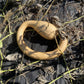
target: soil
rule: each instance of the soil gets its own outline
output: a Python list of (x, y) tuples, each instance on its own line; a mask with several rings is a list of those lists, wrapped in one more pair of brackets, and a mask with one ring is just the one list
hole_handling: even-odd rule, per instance
[[(55, 0), (53, 4), (52, 3), (53, 0), (1, 0), (0, 3), (0, 32), (1, 36), (0, 39), (4, 39), (2, 38), (7, 37), (2, 41), (2, 45), (4, 45), (0, 48), (2, 55), (0, 53), (0, 64), (2, 61), (2, 66), (0, 66), (2, 71), (11, 69), (15, 69), (11, 71), (5, 71), (4, 73), (0, 73), (0, 82), (3, 84), (48, 84), (55, 79), (56, 79), (52, 84), (84, 84), (84, 2), (83, 0)], [(16, 37), (17, 31), (20, 26), (24, 21), (31, 20), (40, 20), (41, 18), (43, 21), (47, 21), (55, 25), (52, 21), (51, 17), (53, 17), (54, 16), (58, 16), (60, 20), (60, 22), (64, 24), (65, 23), (68, 21), (68, 23), (64, 25), (62, 29), (61, 28), (57, 28), (60, 30), (66, 32), (67, 38), (68, 36), (68, 45), (63, 55), (62, 55), (57, 58), (51, 60), (47, 60), (43, 61), (43, 60), (40, 61), (30, 58), (24, 54), (23, 53), (19, 48), (17, 44)], [(43, 38), (32, 29), (26, 33), (26, 39), (24, 39), (28, 46), (34, 50), (42, 52), (50, 51), (56, 48), (57, 46), (55, 40), (53, 40), (49, 41)], [(45, 16), (45, 13), (50, 6), (52, 4), (51, 8), (49, 10)], [(82, 18), (78, 19), (79, 17), (83, 16)], [(76, 19), (77, 19), (78, 20), (74, 21)], [(68, 71), (73, 70), (70, 72)], [(43, 20), (42, 18), (44, 16)], [(9, 35), (8, 37), (6, 36)], [(2, 58), (3, 55), (3, 60)]]

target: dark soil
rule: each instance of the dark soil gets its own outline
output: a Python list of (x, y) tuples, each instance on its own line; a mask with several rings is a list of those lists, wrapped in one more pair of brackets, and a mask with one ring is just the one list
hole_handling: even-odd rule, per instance
[[(69, 45), (64, 53), (64, 55), (62, 55), (59, 57), (52, 60), (40, 61), (31, 65), (27, 65), (31, 63), (37, 61), (37, 60), (32, 59), (25, 55), (19, 48), (17, 44), (16, 37), (17, 31), (20, 26), (24, 21), (29, 20), (40, 20), (47, 10), (48, 8), (51, 4), (53, 0), (1, 0), (0, 3), (0, 34), (2, 35), (1, 40), (11, 32), (15, 33), (3, 40), (3, 46), (1, 49), (2, 55), (4, 59), (2, 61), (1, 55), (0, 57), (0, 61), (4, 62), (3, 63), (1, 67), (2, 70), (14, 69), (16, 70), (11, 71), (7, 71), (3, 73), (0, 74), (0, 79), (3, 83), (1, 84), (47, 84), (49, 83), (58, 77), (62, 75), (63, 75), (62, 77), (58, 79), (53, 83), (51, 84), (84, 84), (84, 17), (73, 22), (66, 24), (62, 30), (62, 31), (66, 32), (66, 33), (68, 37), (68, 45)], [(43, 19), (41, 20), (50, 22), (53, 24), (51, 20), (51, 17), (54, 16), (58, 16), (60, 20), (61, 23), (65, 23), (66, 21), (70, 21), (80, 17), (84, 15), (84, 1), (82, 0), (55, 0), (50, 9)], [(29, 32), (27, 32), (25, 41), (28, 45), (31, 48), (37, 51), (45, 52), (46, 51), (50, 51), (56, 48), (57, 46), (55, 40), (53, 40), (49, 41), (43, 38), (39, 35), (33, 30)], [(62, 74), (72, 69), (74, 69), (73, 71), (64, 75)], [(43, 9), (43, 10), (39, 12), (39, 10), (46, 4), (47, 2), (47, 4)], [(27, 66), (26, 68), (22, 68), (25, 66)], [(1, 17), (4, 15), (6, 17)], [(80, 69), (75, 69), (77, 68), (79, 68)], [(14, 57), (15, 55), (15, 59)], [(71, 77), (70, 75), (71, 73)]]

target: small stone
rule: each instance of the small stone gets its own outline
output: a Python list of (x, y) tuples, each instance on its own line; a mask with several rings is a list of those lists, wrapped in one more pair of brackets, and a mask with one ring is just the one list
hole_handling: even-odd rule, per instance
[(21, 55), (17, 53), (12, 53), (14, 54), (10, 54), (5, 57), (7, 60), (12, 61), (17, 61), (20, 57), (21, 59)]
[(59, 28), (62, 27), (62, 22), (61, 24), (60, 20), (58, 16), (52, 16), (51, 18), (51, 22), (57, 27)]
[(50, 82), (43, 76), (39, 76), (38, 78), (39, 84), (44, 84), (48, 82)]
[(57, 21), (61, 21), (60, 20), (58, 16), (52, 16), (51, 19), (53, 19)]
[(37, 7), (42, 8), (42, 5), (41, 4), (37, 4)]

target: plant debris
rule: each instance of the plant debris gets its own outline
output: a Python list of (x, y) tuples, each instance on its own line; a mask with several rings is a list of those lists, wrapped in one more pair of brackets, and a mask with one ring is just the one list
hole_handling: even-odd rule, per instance
[[(83, 84), (84, 82), (84, 1), (82, 0), (0, 0), (0, 84), (49, 84)], [(68, 44), (67, 49), (62, 56), (59, 57), (52, 60), (46, 61), (39, 61), (32, 59), (28, 57), (24, 54), (22, 53), (17, 44), (16, 37), (17, 31), (21, 24), (25, 21), (27, 21), (28, 20), (40, 20), (49, 22), (55, 25), (57, 24), (59, 30), (62, 31), (66, 32), (66, 35), (68, 35)], [(25, 41), (30, 48), (35, 50), (36, 51), (44, 52), (49, 51), (51, 51), (57, 47), (56, 42), (55, 40), (50, 41), (43, 38), (30, 28), (30, 30), (27, 30), (26, 33), (27, 33), (26, 36), (27, 37)], [(58, 23), (55, 22), (56, 19), (57, 21), (57, 17), (59, 18), (58, 21)], [(59, 22), (63, 23), (61, 28)], [(52, 18), (55, 19), (53, 23), (53, 21)], [(55, 39), (59, 40), (58, 38)], [(53, 3), (51, 2), (54, 1)], [(2, 40), (3, 38), (3, 42)]]

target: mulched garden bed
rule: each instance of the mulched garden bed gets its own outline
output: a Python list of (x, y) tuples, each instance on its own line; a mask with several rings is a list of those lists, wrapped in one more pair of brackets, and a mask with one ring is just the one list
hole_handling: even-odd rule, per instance
[[(1, 0), (0, 3), (0, 80), (1, 84), (84, 84), (84, 1), (82, 0)], [(55, 17), (53, 16), (58, 16), (60, 20), (60, 22), (64, 25), (62, 29), (61, 28), (57, 28), (60, 30), (66, 32), (68, 39), (68, 45), (63, 55), (62, 55), (57, 58), (50, 60), (44, 60), (46, 61), (41, 60), (41, 61), (30, 58), (24, 54), (23, 53), (19, 48), (17, 44), (16, 37), (17, 31), (20, 26), (24, 21), (31, 20), (38, 20), (47, 21), (55, 25), (57, 24), (53, 23), (51, 17)], [(50, 51), (56, 48), (57, 47), (56, 42), (57, 41), (53, 40), (49, 41), (43, 38), (33, 30), (31, 31), (27, 31), (29, 32), (25, 35), (27, 36), (25, 40), (29, 47), (33, 49), (34, 50), (42, 52)], [(51, 8), (48, 10), (49, 6)]]

